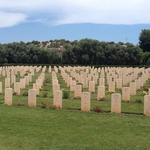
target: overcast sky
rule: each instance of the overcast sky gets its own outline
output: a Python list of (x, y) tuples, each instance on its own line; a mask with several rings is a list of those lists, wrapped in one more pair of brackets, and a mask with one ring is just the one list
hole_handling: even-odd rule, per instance
[(18, 25), (23, 23), (30, 22), (39, 22), (44, 24), (56, 26), (57, 25), (67, 24), (84, 23), (108, 24), (150, 24), (150, 10), (149, 8), (150, 4), (150, 0), (0, 0), (0, 28), (6, 28)]

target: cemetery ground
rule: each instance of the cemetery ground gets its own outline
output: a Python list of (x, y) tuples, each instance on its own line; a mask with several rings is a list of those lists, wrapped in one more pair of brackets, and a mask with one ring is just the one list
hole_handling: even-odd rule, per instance
[[(86, 150), (84, 149), (95, 150), (103, 149), (110, 150), (135, 150), (133, 149), (139, 150), (143, 149), (148, 150), (150, 146), (150, 117), (144, 116), (143, 113), (143, 99), (144, 95), (142, 89), (138, 90), (136, 96), (131, 96), (130, 102), (122, 102), (122, 114), (114, 114), (110, 112), (111, 106), (111, 99), (110, 101), (111, 92), (110, 94), (106, 88), (106, 96), (104, 100), (98, 101), (96, 99), (96, 93), (91, 95), (91, 112), (80, 112), (80, 99), (73, 99), (73, 93), (69, 92), (68, 93), (69, 89), (59, 73), (58, 74), (58, 78), (60, 85), (63, 90), (63, 106), (62, 110), (56, 110), (53, 106), (52, 83), (51, 73), (45, 72), (45, 78), (44, 85), (40, 92), (39, 96), (37, 96), (37, 108), (29, 108), (27, 105), (28, 89), (31, 89), (33, 84), (38, 77), (39, 73), (35, 73), (33, 77), (33, 82), (28, 85), (25, 89), (21, 90), (20, 96), (16, 95), (13, 95), (13, 106), (4, 106), (4, 96), (2, 93), (0, 96), (0, 150), (47, 150), (56, 150), (54, 149), (68, 150), (72, 149), (77, 150)], [(150, 87), (150, 81), (147, 81), (143, 88)], [(4, 78), (1, 76), (1, 81), (4, 82)], [(17, 78), (20, 78), (19, 73)]]

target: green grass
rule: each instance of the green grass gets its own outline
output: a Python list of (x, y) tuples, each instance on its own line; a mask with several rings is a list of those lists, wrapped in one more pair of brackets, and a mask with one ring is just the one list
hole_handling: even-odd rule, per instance
[[(37, 108), (32, 109), (27, 107), (27, 96), (26, 94), (29, 88), (32, 88), (32, 83), (21, 91), (21, 96), (13, 96), (13, 106), (9, 107), (3, 104), (3, 95), (0, 95), (0, 150), (71, 150), (69, 149), (78, 150), (98, 150), (102, 149), (109, 150), (139, 150), (143, 149), (145, 150), (149, 150), (150, 140), (150, 134), (149, 136), (150, 128), (150, 117), (143, 116), (143, 96), (142, 89), (138, 91), (136, 96), (132, 96), (129, 103), (122, 102), (122, 112), (124, 113), (118, 115), (110, 113), (110, 109), (111, 105), (110, 100), (110, 93), (106, 92), (106, 97), (104, 101), (96, 101), (96, 94), (92, 94), (91, 107), (91, 113), (84, 113), (80, 111), (80, 99), (73, 99), (73, 93), (70, 93), (69, 97), (63, 99), (63, 110), (55, 110), (52, 106), (53, 97), (52, 94), (51, 75), (48, 73), (46, 73), (46, 79), (43, 87), (40, 94), (37, 98)], [(61, 87), (65, 92), (69, 90), (59, 74), (58, 76)], [(102, 110), (102, 113), (97, 113), (92, 110), (97, 107)], [(39, 72), (33, 78), (33, 82), (38, 78)], [(145, 86), (146, 88), (150, 87), (150, 82), (148, 81)], [(4, 78), (1, 77), (0, 80), (4, 82)], [(48, 108), (43, 107), (44, 105), (49, 106)]]
[(139, 115), (119, 115), (103, 113), (83, 113), (79, 111), (59, 110), (59, 111), (48, 109), (40, 109), (42, 108), (31, 109), (24, 107), (7, 107), (0, 105), (0, 150), (34, 150), (32, 149), (40, 150), (68, 150), (72, 149), (77, 150), (92, 150), (106, 149), (115, 150), (127, 150), (125, 149), (132, 150), (134, 149), (139, 150), (143, 149), (147, 150), (149, 149), (150, 141), (149, 142), (150, 137), (149, 133), (150, 129), (150, 118)]

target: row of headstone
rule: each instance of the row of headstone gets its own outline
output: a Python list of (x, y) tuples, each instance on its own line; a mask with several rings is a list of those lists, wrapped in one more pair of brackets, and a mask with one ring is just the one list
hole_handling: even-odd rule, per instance
[[(28, 92), (28, 106), (31, 107), (36, 107), (36, 101), (37, 89), (29, 89)], [(11, 88), (5, 88), (5, 97), (4, 101), (6, 102), (3, 102), (7, 105), (12, 105), (13, 89)], [(38, 86), (36, 87), (41, 88), (42, 86), (44, 81), (45, 75), (44, 73), (41, 73), (39, 77), (36, 81), (36, 82)], [(23, 82), (16, 82), (14, 85), (15, 89), (14, 87), (14, 91), (18, 94), (16, 95), (20, 95), (20, 89), (22, 85), (20, 84)], [(25, 85), (32, 81), (32, 76), (28, 75), (30, 76), (25, 76), (27, 77), (23, 78), (27, 80), (23, 80), (21, 81), (26, 81), (24, 82), (25, 84)]]
[[(150, 77), (150, 73), (149, 69), (141, 69), (143, 70), (136, 68), (137, 69), (129, 68), (122, 68), (112, 68), (112, 70), (109, 68), (108, 70), (109, 70), (107, 74), (106, 73), (107, 79), (108, 91), (113, 93), (116, 92), (116, 88), (118, 89), (122, 89), (122, 96), (125, 101), (129, 101), (130, 100), (130, 96), (135, 95), (136, 95), (137, 90), (143, 87), (146, 82)], [(70, 91), (74, 91), (75, 95), (75, 97), (81, 97), (81, 92), (84, 87), (84, 82), (81, 81), (85, 81), (86, 85), (87, 88), (88, 86), (88, 91), (92, 93), (94, 93), (96, 88), (95, 87), (96, 83), (98, 83), (97, 80), (97, 75), (95, 79), (96, 80), (89, 80), (86, 82), (87, 75), (85, 75), (88, 71), (87, 72), (87, 68), (83, 68), (81, 74), (82, 72), (81, 77), (78, 72), (81, 70), (79, 70), (76, 72), (75, 73), (74, 69), (67, 69), (65, 66), (64, 68), (60, 68), (61, 72), (61, 74), (63, 78), (67, 84), (68, 87), (70, 87)], [(104, 68), (102, 72), (102, 77), (99, 78), (99, 85), (97, 88), (97, 99), (104, 98), (104, 97), (106, 95), (102, 91), (105, 91), (106, 88), (105, 83), (105, 78)], [(104, 95), (104, 96), (101, 97), (99, 96), (100, 94), (98, 93), (101, 93), (103, 93), (101, 95)], [(126, 72), (123, 70), (127, 69), (127, 71)], [(110, 76), (110, 71), (112, 71), (111, 75)], [(128, 86), (122, 86), (124, 85), (130, 85)], [(99, 92), (99, 91), (100, 88), (102, 90)], [(77, 89), (75, 91), (72, 89)], [(125, 74), (125, 75), (123, 74), (124, 72)], [(73, 87), (77, 86), (76, 87), (76, 88)], [(74, 67), (69, 67), (72, 68)], [(140, 78), (139, 76), (140, 73)], [(84, 71), (85, 69), (85, 73)], [(142, 72), (142, 76), (141, 74)], [(90, 78), (91, 79), (91, 75)], [(118, 79), (117, 77), (118, 75)]]
[(52, 85), (53, 99), (53, 106), (58, 109), (61, 109), (62, 107), (62, 99), (63, 95), (62, 94), (62, 90), (60, 89), (60, 85), (58, 81), (57, 74), (56, 74), (58, 71), (57, 67), (54, 67), (54, 71), (52, 71)]
[(28, 106), (31, 107), (36, 107), (37, 103), (37, 97), (36, 99), (37, 95), (41, 94), (40, 93), (41, 88), (42, 89), (44, 82), (45, 78), (45, 74), (46, 68), (45, 65), (43, 68), (39, 67), (37, 67), (39, 68), (35, 71), (40, 72), (41, 69), (41, 72), (37, 79), (36, 80), (34, 84), (33, 82), (33, 88), (28, 90)]
[(36, 95), (39, 95), (40, 94), (40, 90), (41, 90), (44, 83), (45, 78), (45, 74), (43, 71), (38, 77), (35, 82), (34, 84), (33, 82), (33, 89), (37, 90), (36, 91)]
[[(29, 84), (29, 82), (33, 81), (32, 80), (32, 76), (34, 75), (34, 68), (36, 67), (19, 67), (15, 66), (17, 67), (7, 67), (1, 68), (2, 72), (3, 72), (4, 70), (5, 74), (2, 73), (5, 78), (3, 79), (5, 79), (4, 82), (5, 80), (4, 85), (4, 89), (7, 88), (14, 87), (14, 92), (18, 95), (20, 94), (19, 89), (21, 89), (25, 88), (25, 86)], [(19, 72), (21, 78), (19, 79), (21, 80), (16, 82), (16, 76)], [(2, 84), (2, 88), (3, 90), (3, 86)], [(1, 91), (3, 92), (2, 89)]]
[[(121, 113), (121, 99), (125, 101), (130, 101), (130, 95), (136, 95), (136, 91), (142, 87), (143, 87), (146, 81), (150, 79), (150, 69), (140, 68), (112, 68), (108, 67), (106, 68), (96, 69), (88, 67), (59, 67), (59, 68), (55, 66), (53, 72), (50, 66), (49, 71), (52, 75), (52, 81), (53, 101), (53, 105), (57, 108), (62, 108), (62, 90), (60, 89), (60, 85), (56, 74), (60, 71), (62, 76), (70, 90), (74, 92), (74, 98), (81, 98), (81, 111), (90, 111), (91, 94), (96, 92), (97, 88), (97, 101), (105, 97), (106, 86), (108, 86), (108, 91), (113, 93), (111, 96), (111, 112)], [(14, 84), (14, 91), (19, 95), (21, 87), (20, 86), (28, 85), (32, 80), (32, 76), (35, 72), (30, 70), (34, 69), (37, 73), (41, 71), (40, 75), (33, 86), (33, 89), (28, 90), (28, 104), (31, 108), (36, 106), (36, 97), (39, 93), (39, 90), (42, 88), (45, 76), (46, 67), (40, 67), (28, 68), (23, 69), (22, 77), (19, 82), (15, 82), (14, 76), (19, 71), (19, 66), (17, 71), (15, 71), (14, 75), (11, 75), (10, 68), (1, 68), (1, 76), (5, 69), (5, 75), (8, 75), (5, 79), (5, 104), (12, 105), (12, 101), (13, 89), (11, 88), (11, 84)], [(150, 109), (149, 103), (150, 97), (150, 89), (148, 92), (149, 95), (145, 95), (144, 100), (144, 115), (150, 115), (149, 111)], [(116, 93), (116, 88), (122, 89), (122, 94)], [(2, 82), (0, 82), (0, 92), (2, 92)], [(85, 87), (87, 91), (83, 91)]]
[[(140, 68), (134, 68), (136, 69), (130, 68), (118, 68), (120, 69), (115, 68), (114, 67), (112, 71), (110, 67), (108, 70), (109, 74), (110, 72), (114, 75), (113, 76), (109, 76), (106, 72), (104, 73), (104, 69), (101, 73), (102, 76), (99, 79), (99, 84), (97, 88), (97, 100), (99, 100), (105, 97), (105, 89), (106, 89), (105, 85), (108, 85), (108, 91), (114, 93), (116, 92), (116, 88), (119, 89), (121, 89), (122, 97), (119, 93), (116, 95), (112, 95), (112, 101), (111, 110), (115, 112), (115, 109), (118, 110), (116, 112), (121, 112), (121, 98), (124, 101), (130, 101), (130, 97), (133, 95), (136, 95), (138, 89), (142, 88), (146, 82), (146, 81), (150, 79), (150, 69)], [(88, 73), (91, 71), (87, 71), (87, 68), (75, 67), (75, 70), (74, 67), (63, 67), (65, 68), (60, 67), (61, 74), (68, 87), (70, 87), (70, 91), (73, 91), (74, 93), (74, 97), (81, 97), (82, 99), (83, 88), (85, 88), (84, 83), (86, 83), (85, 80), (86, 76), (84, 76), (85, 74), (80, 76), (79, 74), (80, 70), (82, 73)], [(86, 87), (88, 87), (88, 91), (91, 93), (95, 92), (95, 86), (98, 82), (94, 80), (89, 80), (88, 83), (90, 84), (86, 84)], [(106, 78), (107, 84), (105, 84), (105, 74), (106, 74), (107, 77)], [(113, 101), (113, 96), (115, 96), (116, 102), (114, 99)], [(117, 102), (117, 101), (120, 102), (120, 104), (118, 103)], [(114, 101), (115, 103), (112, 102)], [(116, 73), (117, 71), (117, 75)], [(118, 78), (117, 76), (118, 74)]]
[[(35, 69), (37, 73), (38, 72), (42, 69), (42, 67), (38, 67), (34, 66), (35, 67), (29, 66), (19, 66), (13, 67), (14, 66), (10, 67), (6, 67), (2, 68), (1, 67), (2, 73), (4, 69), (3, 77), (5, 77), (4, 92), (5, 101), (4, 103), (8, 105), (12, 105), (12, 98), (13, 93), (16, 93), (16, 95), (20, 95), (21, 89), (23, 89), (28, 85), (29, 85), (30, 82), (32, 82), (32, 77), (33, 77), (35, 73)], [(0, 93), (2, 93), (3, 85), (1, 81), (0, 84)], [(18, 78), (19, 81), (16, 81), (16, 76), (19, 72), (20, 76), (19, 80)], [(5, 76), (6, 74), (6, 78)]]
[[(116, 113), (121, 113), (121, 94), (119, 93), (113, 93), (111, 96), (111, 112)], [(91, 97), (90, 92), (82, 92), (81, 101), (81, 111), (85, 112), (89, 112), (91, 108)], [(36, 89), (30, 89), (28, 92), (28, 106), (31, 107), (36, 107)], [(150, 116), (150, 95), (145, 95), (144, 98), (144, 115), (146, 115)], [(56, 106), (56, 108), (62, 108), (62, 91), (58, 90), (57, 90), (56, 94), (57, 94), (55, 98), (54, 99), (54, 106)], [(12, 106), (12, 88), (6, 88), (5, 91), (5, 104), (10, 106), (11, 104)]]
[[(4, 104), (5, 104), (9, 106), (11, 106), (13, 102), (13, 89), (11, 88), (7, 88), (5, 89)], [(28, 106), (31, 107), (36, 107), (36, 90), (34, 89), (30, 89), (28, 92)]]

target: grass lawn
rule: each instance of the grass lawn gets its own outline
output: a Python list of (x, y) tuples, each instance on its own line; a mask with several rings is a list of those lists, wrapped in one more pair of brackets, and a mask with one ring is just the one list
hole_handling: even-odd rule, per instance
[[(3, 95), (0, 95), (0, 150), (71, 150), (69, 149), (78, 150), (99, 150), (103, 149), (108, 150), (150, 150), (150, 117), (142, 116), (143, 110), (143, 94), (140, 89), (136, 96), (131, 96), (131, 102), (129, 103), (122, 102), (122, 114), (118, 115), (110, 113), (110, 95), (108, 92), (105, 101), (97, 101), (95, 98), (95, 94), (92, 95), (91, 106), (91, 111), (96, 107), (100, 108), (104, 112), (100, 113), (93, 112), (87, 113), (80, 112), (80, 99), (73, 99), (72, 92), (68, 98), (63, 100), (63, 110), (55, 110), (51, 108), (47, 109), (42, 106), (48, 105), (52, 105), (52, 99), (51, 77), (49, 73), (46, 73), (46, 80), (40, 94), (37, 98), (38, 107), (33, 109), (27, 107), (27, 90), (32, 87), (33, 82), (25, 89), (21, 91), (21, 96), (13, 96), (13, 106), (9, 107), (3, 104)], [(58, 77), (61, 84), (61, 88), (65, 90), (69, 90), (68, 89), (65, 84), (60, 75)], [(34, 83), (38, 75), (37, 73), (34, 77), (33, 81)], [(145, 87), (149, 87), (150, 83), (148, 81)], [(4, 82), (3, 77), (0, 80)]]
[(96, 150), (103, 149), (118, 150), (122, 149), (127, 150), (139, 150), (143, 149), (145, 150), (149, 150), (150, 142), (150, 118), (139, 115), (123, 115), (125, 114), (119, 115), (103, 113), (93, 113), (95, 112), (87, 113), (83, 113), (79, 111), (74, 111), (62, 110), (58, 111), (54, 110), (37, 108), (35, 109), (31, 109), (23, 107), (8, 107), (0, 105), (0, 149), (3, 150), (53, 150), (57, 149), (66, 150), (74, 149), (75, 150)]

